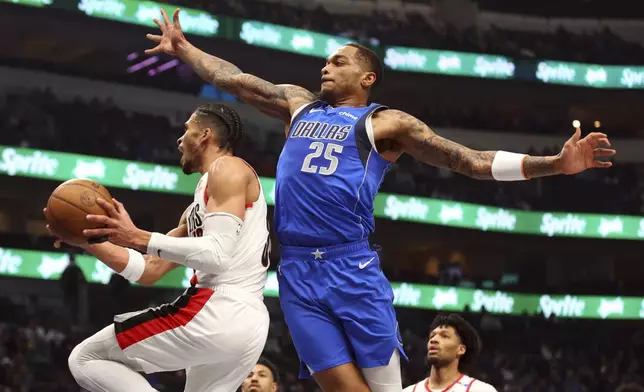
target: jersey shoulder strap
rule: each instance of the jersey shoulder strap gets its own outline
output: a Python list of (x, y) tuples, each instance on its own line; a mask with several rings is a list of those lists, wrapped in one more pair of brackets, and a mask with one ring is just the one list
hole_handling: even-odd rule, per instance
[(298, 121), (306, 114), (312, 109), (318, 106), (320, 106), (325, 103), (319, 99), (304, 105), (294, 111), (292, 115), (290, 124), (291, 126), (288, 133), (287, 138), (290, 137), (292, 130), (292, 125)]

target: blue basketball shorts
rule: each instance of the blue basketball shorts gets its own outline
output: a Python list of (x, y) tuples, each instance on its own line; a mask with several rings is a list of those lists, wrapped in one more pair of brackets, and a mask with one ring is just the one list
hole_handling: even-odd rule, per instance
[(310, 378), (312, 372), (318, 372), (354, 361), (359, 368), (370, 368), (388, 365), (395, 349), (399, 350), (401, 356), (406, 359), (393, 305), (393, 291), (380, 267), (378, 254), (371, 249), (367, 240), (333, 247), (313, 248), (282, 246), (278, 274), (280, 303), (300, 361), (300, 378)]

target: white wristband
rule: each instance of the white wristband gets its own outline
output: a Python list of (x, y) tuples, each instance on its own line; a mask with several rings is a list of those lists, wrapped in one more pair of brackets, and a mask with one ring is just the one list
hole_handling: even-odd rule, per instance
[(132, 282), (136, 282), (140, 279), (143, 274), (145, 270), (145, 260), (142, 254), (135, 250), (128, 248), (129, 258), (128, 263), (123, 271), (120, 272), (119, 275)]
[(523, 166), (523, 162), (527, 155), (508, 152), (499, 150), (495, 155), (491, 169), (493, 178), (498, 181), (519, 181), (529, 179), (524, 175)]

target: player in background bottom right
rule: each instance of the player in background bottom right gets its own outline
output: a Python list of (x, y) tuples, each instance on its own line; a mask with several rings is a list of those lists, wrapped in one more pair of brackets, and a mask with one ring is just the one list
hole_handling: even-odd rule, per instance
[(438, 315), (434, 320), (430, 328), (430, 333), (428, 343), (427, 362), (430, 366), (430, 375), (426, 379), (405, 388), (403, 392), (498, 392), (495, 388), (491, 385), (471, 377), (463, 373), (464, 369), (473, 363), (481, 348), (481, 339), (475, 328), (460, 316), (455, 314)]

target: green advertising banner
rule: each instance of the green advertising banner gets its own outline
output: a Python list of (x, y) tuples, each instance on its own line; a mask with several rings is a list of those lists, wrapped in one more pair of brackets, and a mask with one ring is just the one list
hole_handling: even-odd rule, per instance
[(384, 61), (385, 65), (394, 70), (465, 76), (485, 78), (510, 79), (514, 77), (515, 71), (515, 64), (507, 57), (468, 53), (412, 48), (396, 47), (390, 47), (385, 50), (386, 55)]
[[(491, 313), (517, 315), (527, 314), (532, 315), (542, 314), (546, 317), (554, 316), (568, 318), (614, 319), (644, 319), (644, 298), (634, 297), (588, 296), (535, 294), (523, 294), (498, 291), (473, 289), (405, 283), (391, 283), (394, 294), (394, 306), (449, 311), (464, 311), (467, 307), (473, 312), (480, 312), (484, 309)], [(0, 276), (7, 276), (53, 280), (59, 279), (70, 260), (70, 256), (64, 253), (46, 252), (0, 248)], [(83, 272), (87, 281), (100, 284), (108, 284), (114, 272), (101, 262), (90, 256), (76, 256), (76, 262)], [(181, 289), (189, 286), (192, 270), (184, 267), (179, 267), (168, 274), (155, 284), (155, 287)], [(277, 297), (279, 292), (277, 277), (275, 272), (269, 272), (264, 294), (268, 297)]]
[[(516, 62), (505, 56), (405, 47), (385, 47), (384, 64), (390, 69), (400, 71), (500, 79), (538, 80), (544, 83), (600, 88), (631, 89), (644, 89), (644, 66), (613, 66), (542, 60)], [(185, 33), (242, 41), (250, 45), (258, 46), (315, 57), (325, 58), (341, 46), (355, 40), (252, 20), (240, 20), (224, 16), (217, 16), (204, 11), (182, 7), (181, 24)], [(177, 6), (153, 1), (121, 0), (28, 0), (0, 0), (0, 3), (10, 3), (38, 7), (53, 7), (67, 10), (75, 9), (89, 16), (157, 28), (153, 21), (155, 17), (160, 18), (160, 7), (171, 16)]]
[(317, 57), (325, 58), (342, 46), (352, 41), (349, 39), (298, 29), (250, 20), (246, 20), (242, 22), (240, 34), (238, 38), (250, 45), (260, 46), (295, 53)]
[(0, 4), (2, 2), (16, 4), (28, 6), (39, 7), (44, 7), (49, 6), (52, 4), (53, 0), (0, 0)]
[[(380, 218), (480, 230), (557, 237), (640, 240), (644, 239), (644, 217), (630, 216), (524, 211), (435, 199), (382, 193), (376, 196), (374, 203), (374, 216)], [(5, 146), (0, 146), (0, 174), (64, 181), (75, 178), (90, 178), (108, 187), (192, 195), (198, 180), (198, 175), (187, 176), (177, 167), (135, 162), (106, 158)], [(275, 191), (275, 179), (262, 177), (261, 181), (268, 205), (274, 205)]]
[(544, 61), (537, 63), (536, 78), (545, 83), (582, 86), (600, 88), (623, 88), (627, 89), (644, 87), (644, 67), (606, 66), (602, 65), (562, 62)]
[[(149, 1), (125, 0), (80, 0), (77, 6), (78, 10), (89, 16), (104, 19), (109, 19), (126, 23), (148, 26), (157, 28), (152, 18), (161, 19), (160, 9), (163, 8), (171, 19), (177, 6)], [(217, 36), (219, 31), (220, 23), (219, 18), (209, 13), (204, 11), (181, 7), (181, 26), (184, 32), (205, 36)]]

